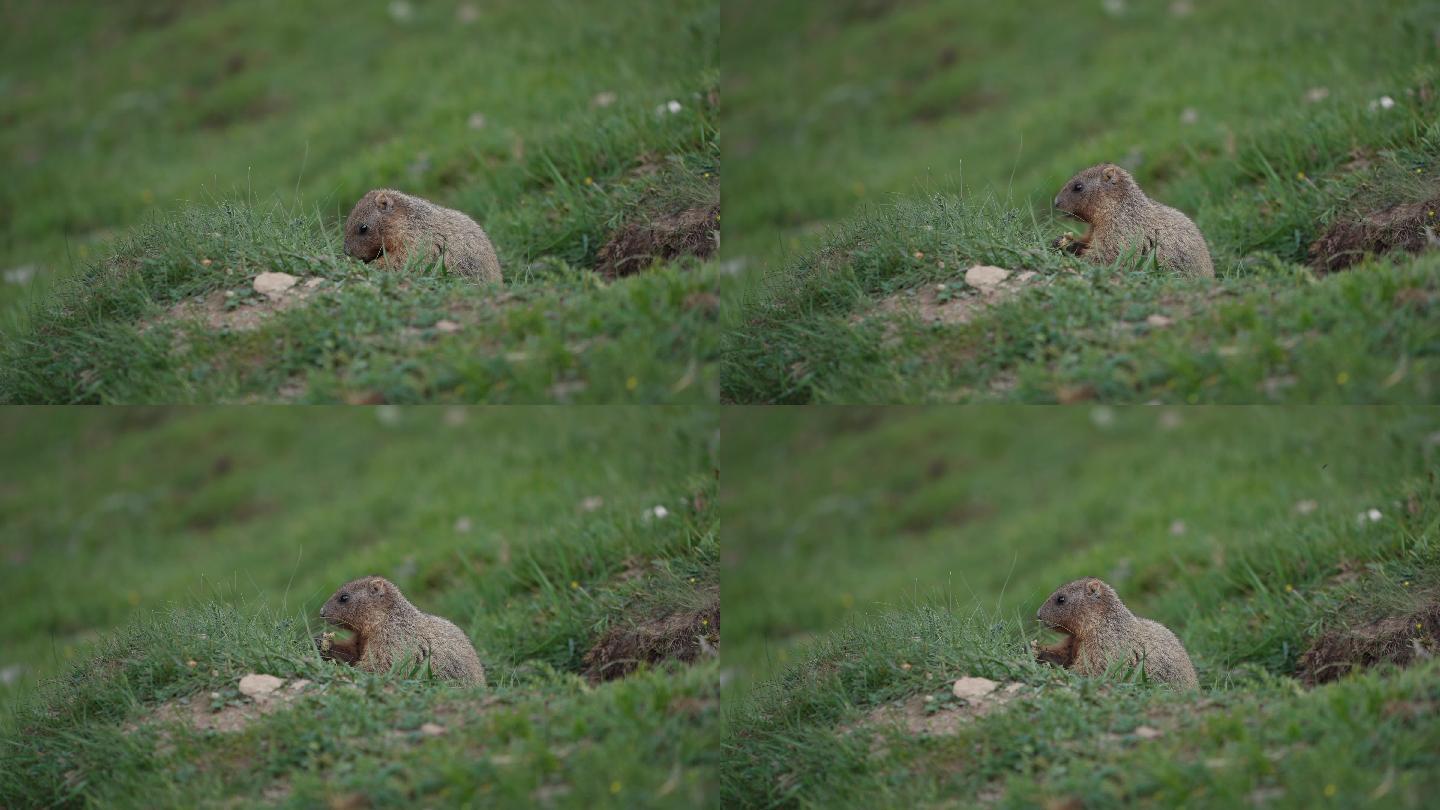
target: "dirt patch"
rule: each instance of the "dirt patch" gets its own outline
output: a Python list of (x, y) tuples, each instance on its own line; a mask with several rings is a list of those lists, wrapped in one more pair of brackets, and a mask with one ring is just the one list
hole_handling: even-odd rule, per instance
[(1440, 246), (1440, 195), (1424, 201), (1399, 204), (1355, 218), (1346, 218), (1334, 222), (1309, 248), (1310, 266), (1321, 274), (1343, 270), (1360, 261), (1368, 254), (1381, 254), (1397, 250), (1414, 253)]
[(656, 262), (689, 255), (704, 259), (712, 255), (718, 247), (719, 208), (718, 204), (704, 207), (691, 208), (645, 221), (629, 223), (621, 227), (598, 251), (596, 269), (607, 278), (617, 278), (641, 272)]
[(1322, 634), (1300, 658), (1296, 675), (1306, 684), (1312, 686), (1337, 680), (1349, 673), (1380, 664), (1391, 663), (1403, 667), (1440, 653), (1440, 592), (1431, 592), (1420, 609), (1403, 615), (1386, 617), (1360, 625), (1337, 628)]
[(964, 677), (952, 684), (951, 693), (919, 694), (872, 709), (859, 722), (842, 724), (836, 728), (837, 735), (844, 736), (856, 733), (870, 734), (870, 757), (882, 760), (888, 753), (887, 731), (898, 732), (917, 737), (954, 735), (976, 719), (992, 712), (1010, 702), (1022, 692), (1024, 685), (1018, 682), (1002, 684), (985, 679)]
[[(228, 733), (241, 731), (252, 722), (283, 707), (309, 691), (312, 682), (302, 679), (297, 679), (265, 693), (256, 693), (253, 697), (237, 696), (225, 700), (220, 692), (204, 693), (170, 700), (155, 707), (144, 716), (127, 724), (123, 730), (128, 734), (148, 725), (168, 723), (180, 723), (196, 730)], [(168, 735), (162, 732), (160, 745), (169, 745)], [(218, 710), (213, 707), (220, 703)]]
[(587, 675), (593, 683), (625, 677), (643, 664), (656, 664), (669, 660), (690, 663), (703, 656), (719, 655), (719, 632), (720, 610), (718, 586), (710, 586), (701, 591), (701, 603), (698, 608), (653, 616), (609, 629), (583, 657)]
[(237, 332), (252, 331), (273, 315), (299, 306), (308, 300), (323, 285), (323, 280), (317, 277), (296, 285), (276, 295), (256, 295), (234, 305), (235, 290), (216, 290), (205, 296), (187, 299), (172, 306), (162, 315), (139, 322), (139, 330), (143, 333), (157, 326), (170, 323), (200, 321), (212, 332), (226, 331)]
[(858, 323), (876, 315), (903, 315), (917, 318), (924, 323), (950, 325), (968, 323), (988, 308), (1012, 298), (1039, 276), (1033, 271), (1005, 271), (1003, 276), (997, 273), (975, 273), (979, 269), (1003, 270), (999, 268), (983, 268), (976, 266), (967, 271), (965, 282), (958, 280), (899, 291), (881, 300), (876, 307), (852, 317), (851, 322)]

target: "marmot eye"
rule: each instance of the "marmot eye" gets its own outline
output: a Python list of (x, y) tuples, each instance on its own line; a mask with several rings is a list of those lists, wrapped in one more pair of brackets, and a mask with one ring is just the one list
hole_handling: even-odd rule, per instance
[(338, 602), (345, 603), (349, 601), (350, 597), (348, 593), (342, 593), (339, 597)]
[(1056, 604), (1064, 604), (1066, 601), (1065, 595), (1056, 595)]
[(369, 228), (368, 224), (360, 224), (358, 227), (357, 232), (361, 234), (368, 232)]
[(1072, 190), (1077, 193), (1083, 191), (1083, 185), (1080, 183), (1076, 183), (1072, 186)]

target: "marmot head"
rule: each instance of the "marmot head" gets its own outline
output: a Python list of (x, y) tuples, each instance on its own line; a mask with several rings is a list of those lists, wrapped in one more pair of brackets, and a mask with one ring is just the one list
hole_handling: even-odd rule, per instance
[(386, 246), (382, 235), (389, 231), (387, 226), (391, 218), (395, 216), (402, 203), (399, 193), (388, 189), (376, 189), (365, 194), (356, 204), (347, 218), (344, 233), (345, 251), (347, 255), (368, 263), (380, 257)]
[(1103, 163), (1084, 170), (1073, 177), (1064, 185), (1054, 200), (1054, 208), (1088, 223), (1093, 222), (1094, 216), (1108, 206), (1109, 201), (1123, 198), (1138, 188), (1133, 178), (1126, 170), (1112, 163)]
[(1084, 634), (1099, 617), (1109, 614), (1119, 602), (1118, 596), (1110, 586), (1097, 578), (1090, 577), (1073, 581), (1059, 588), (1048, 597), (1037, 612), (1037, 619), (1052, 629), (1075, 635)]
[(380, 576), (367, 576), (348, 582), (335, 592), (322, 608), (320, 614), (321, 618), (331, 624), (359, 632), (367, 631), (382, 620), (403, 598), (397, 586)]

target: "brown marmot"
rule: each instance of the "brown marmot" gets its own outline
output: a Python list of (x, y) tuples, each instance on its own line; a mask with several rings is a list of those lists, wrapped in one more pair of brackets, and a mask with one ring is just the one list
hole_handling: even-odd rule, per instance
[(370, 576), (354, 580), (341, 587), (325, 604), (320, 615), (326, 622), (354, 632), (350, 641), (335, 641), (330, 633), (316, 639), (323, 657), (344, 662), (373, 673), (388, 672), (394, 662), (409, 658), (418, 663), (428, 662), (431, 671), (438, 677), (479, 685), (485, 685), (484, 670), (468, 637), (453, 623), (443, 618), (423, 613), (405, 598), (397, 586), (382, 577)]
[(473, 219), (461, 212), (439, 206), (421, 198), (390, 189), (376, 189), (365, 194), (352, 209), (345, 225), (345, 253), (366, 263), (379, 259), (382, 267), (401, 268), (413, 250), (424, 250), (423, 256), (430, 262), (441, 256), (448, 271), (486, 282), (501, 283), (502, 275), (498, 257), (486, 233)]
[(1133, 616), (1109, 585), (1095, 577), (1072, 581), (1056, 590), (1037, 611), (1037, 619), (1051, 629), (1066, 634), (1061, 643), (1044, 647), (1032, 642), (1038, 661), (1072, 669), (1082, 675), (1093, 676), (1105, 673), (1110, 666), (1118, 662), (1132, 666), (1142, 664), (1149, 679), (1186, 688), (1198, 688), (1198, 677), (1188, 654), (1175, 634), (1158, 622)]
[(1113, 164), (1103, 163), (1084, 170), (1069, 180), (1054, 199), (1055, 208), (1088, 224), (1086, 235), (1077, 238), (1068, 233), (1054, 241), (1053, 246), (1097, 264), (1110, 264), (1131, 250), (1143, 256), (1154, 256), (1160, 267), (1189, 276), (1214, 277), (1214, 271), (1210, 252), (1203, 236), (1195, 225), (1184, 213), (1146, 197), (1127, 170)]

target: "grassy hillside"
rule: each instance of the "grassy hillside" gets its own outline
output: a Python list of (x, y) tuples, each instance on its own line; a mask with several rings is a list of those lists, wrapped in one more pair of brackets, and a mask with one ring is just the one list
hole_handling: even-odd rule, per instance
[[(0, 724), (0, 806), (326, 805), (698, 806), (713, 803), (717, 782), (719, 669), (719, 637), (714, 414), (687, 409), (386, 409), (26, 410), (0, 414), (4, 488), (0, 492), (0, 584), (11, 598), (0, 625), (0, 685), (8, 705)], [(317, 609), (341, 583), (374, 572), (394, 580), (418, 607), (454, 620), (474, 641), (489, 678), (488, 688), (456, 688), (408, 670), (373, 676), (318, 658), (309, 639), (321, 630)], [(242, 677), (253, 672), (287, 680), (276, 703), (253, 702), (239, 691)]]
[[(729, 626), (722, 797), (736, 807), (1009, 806), (1211, 806), (1424, 805), (1440, 783), (1435, 652), (1440, 649), (1440, 496), (1433, 473), (1440, 450), (1440, 415), (1432, 410), (1345, 408), (1098, 408), (777, 409), (727, 411), (722, 420), (726, 547), (722, 561)], [(1053, 588), (1084, 575), (1108, 580), (1137, 614), (1166, 623), (1182, 638), (1200, 674), (1201, 694), (1182, 694), (1123, 676), (1090, 680), (1031, 663), (1028, 642), (1052, 640), (1034, 623), (1033, 614)], [(1021, 684), (1001, 704), (955, 700), (950, 684), (965, 674)], [(1365, 662), (1409, 661), (1411, 668), (1363, 667)]]
[[(0, 196), (0, 329), (0, 401), (61, 402), (359, 401), (706, 401), (715, 398), (718, 343), (714, 264), (701, 259), (718, 244), (717, 11), (713, 3), (519, 2), (218, 3), (125, 1), (83, 11), (41, 2), (12, 3), (0, 42), (0, 149), (10, 178)], [(398, 187), (472, 214), (493, 237), (505, 270), (504, 288), (486, 287), (422, 266), (391, 274), (348, 260), (341, 251), (339, 223), (366, 189)], [(300, 283), (274, 301), (253, 289), (261, 272), (288, 272)]]
[[(1440, 131), (1437, 126), (1440, 3), (1283, 2), (897, 3), (786, 3), (762, 15), (756, 3), (739, 0), (724, 12), (727, 157), (726, 266), (738, 274), (726, 287), (723, 397), (736, 402), (1132, 401), (1201, 402), (1416, 402), (1436, 396), (1437, 272), (1433, 236), (1440, 199)], [(1189, 282), (1130, 262), (1098, 270), (1047, 249), (1053, 237), (1084, 225), (1056, 218), (1050, 202), (1067, 177), (1102, 160), (1126, 165), (1150, 195), (1190, 213), (1208, 239), (1219, 279)], [(1014, 270), (1007, 287), (993, 291), (965, 282), (966, 269), (978, 263)]]

